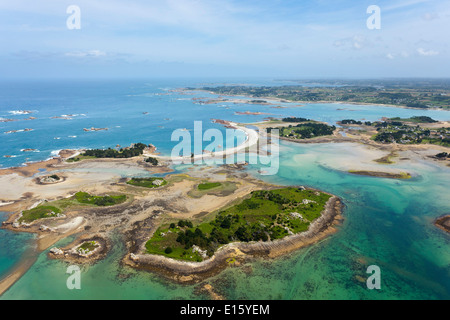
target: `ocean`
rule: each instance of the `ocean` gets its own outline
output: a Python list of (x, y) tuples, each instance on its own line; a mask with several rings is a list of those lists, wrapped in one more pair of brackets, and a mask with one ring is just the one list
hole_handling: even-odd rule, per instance
[[(321, 144), (301, 145), (281, 141), (280, 170), (276, 176), (260, 176), (258, 165), (250, 165), (247, 170), (256, 177), (282, 185), (305, 185), (338, 195), (345, 202), (344, 221), (337, 233), (318, 243), (277, 260), (256, 260), (241, 268), (231, 268), (206, 281), (219, 293), (231, 299), (450, 299), (450, 236), (433, 226), (434, 219), (450, 212), (450, 202), (447, 195), (450, 184), (450, 168), (428, 161), (393, 166), (414, 173), (413, 179), (403, 181), (351, 175), (339, 169), (347, 154), (358, 152), (357, 147), (347, 144)], [(248, 123), (261, 121), (267, 117), (297, 116), (334, 123), (344, 119), (375, 121), (383, 117), (429, 116), (438, 120), (450, 120), (450, 112), (437, 110), (416, 110), (379, 106), (332, 104), (280, 104), (287, 109), (275, 109), (271, 106), (225, 103), (206, 105), (194, 104), (191, 98), (216, 97), (212, 94), (197, 91), (188, 96), (172, 89), (226, 84), (279, 85), (289, 83), (263, 79), (167, 79), (161, 80), (108, 81), (13, 82), (0, 84), (0, 118), (18, 120), (0, 123), (0, 164), (3, 168), (21, 165), (25, 162), (45, 160), (61, 149), (100, 148), (130, 145), (135, 142), (153, 143), (162, 154), (169, 155), (176, 142), (169, 140), (174, 129), (193, 129), (194, 121), (203, 121), (204, 130), (211, 128), (224, 129), (221, 125), (212, 123), (212, 118)], [(112, 251), (104, 261), (82, 269), (82, 290), (67, 290), (67, 263), (50, 260), (44, 251), (28, 272), (5, 293), (0, 299), (203, 299), (208, 297), (198, 291), (200, 285), (177, 285), (150, 273), (132, 270), (119, 264), (125, 250), (121, 242), (121, 235), (117, 233)], [(0, 230), (0, 277), (4, 276), (26, 253), (27, 248), (33, 245), (33, 235)], [(381, 290), (368, 290), (365, 281), (369, 276), (366, 272), (368, 265), (378, 265), (381, 269)], [(258, 111), (267, 115), (239, 115), (235, 112)], [(84, 128), (108, 128), (107, 131), (85, 132)], [(174, 168), (181, 172), (188, 169), (185, 165)], [(3, 133), (28, 128), (34, 130)], [(126, 177), (128, 172), (118, 172)], [(26, 148), (35, 152), (23, 152)]]

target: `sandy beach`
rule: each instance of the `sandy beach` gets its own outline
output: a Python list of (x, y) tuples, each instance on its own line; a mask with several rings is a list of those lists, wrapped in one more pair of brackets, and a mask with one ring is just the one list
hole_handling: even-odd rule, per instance
[(157, 155), (151, 154), (144, 154), (147, 156), (151, 156), (157, 158), (161, 160), (170, 161), (177, 163), (188, 163), (214, 158), (222, 158), (230, 156), (237, 153), (245, 151), (246, 148), (249, 148), (257, 144), (259, 139), (259, 134), (255, 130), (244, 127), (232, 122), (227, 122), (227, 125), (244, 132), (246, 136), (246, 138), (244, 142), (237, 146), (232, 148), (228, 148), (224, 150), (211, 153), (206, 153), (194, 155), (193, 157), (189, 156), (180, 157), (164, 156)]

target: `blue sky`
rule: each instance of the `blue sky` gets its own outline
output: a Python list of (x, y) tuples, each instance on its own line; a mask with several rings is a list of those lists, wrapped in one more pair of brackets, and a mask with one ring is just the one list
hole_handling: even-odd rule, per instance
[[(227, 77), (231, 76), (252, 77), (258, 76), (300, 78), (339, 77), (367, 78), (382, 77), (450, 77), (450, 0), (444, 0), (240, 0), (69, 0), (0, 0), (0, 79), (20, 78), (173, 77)], [(369, 30), (366, 25), (367, 9), (371, 4), (381, 7), (381, 30)], [(69, 30), (65, 24), (69, 15), (65, 12), (69, 5), (77, 5), (81, 11), (81, 30)]]

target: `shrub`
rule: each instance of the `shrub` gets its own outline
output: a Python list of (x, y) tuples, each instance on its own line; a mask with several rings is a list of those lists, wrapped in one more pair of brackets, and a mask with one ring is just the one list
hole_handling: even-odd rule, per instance
[(167, 247), (164, 252), (167, 254), (171, 254), (173, 251), (174, 250), (170, 247)]

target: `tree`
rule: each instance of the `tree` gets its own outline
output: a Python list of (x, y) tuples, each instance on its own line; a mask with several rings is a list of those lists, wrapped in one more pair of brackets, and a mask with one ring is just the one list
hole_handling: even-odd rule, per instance
[(167, 247), (164, 252), (167, 254), (171, 254), (173, 251), (174, 250), (170, 247)]
[(156, 158), (150, 157), (148, 158), (144, 161), (153, 165), (153, 166), (157, 166), (159, 163), (159, 162)]

